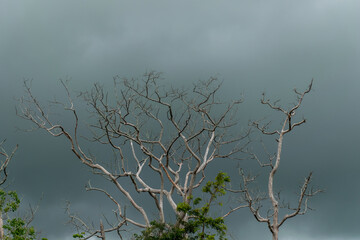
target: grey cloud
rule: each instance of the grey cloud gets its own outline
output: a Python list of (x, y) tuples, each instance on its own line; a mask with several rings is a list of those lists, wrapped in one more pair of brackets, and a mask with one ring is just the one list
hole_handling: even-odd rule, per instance
[[(51, 236), (60, 236), (61, 231), (72, 232), (66, 227), (57, 229), (57, 224), (67, 221), (61, 210), (57, 210), (53, 222), (46, 225), (46, 216), (52, 209), (58, 209), (66, 199), (71, 200), (77, 207), (88, 198), (82, 187), (92, 175), (77, 163), (65, 142), (37, 132), (31, 134), (14, 131), (15, 126), (28, 126), (14, 115), (14, 97), (22, 95), (21, 83), (23, 78), (33, 78), (34, 90), (42, 100), (51, 98), (54, 94), (62, 96), (61, 87), (56, 82), (58, 78), (72, 77), (71, 87), (75, 90), (88, 89), (93, 82), (100, 81), (110, 86), (113, 75), (137, 77), (147, 70), (163, 71), (168, 84), (186, 84), (215, 75), (224, 80), (222, 94), (228, 99), (238, 97), (244, 92), (245, 102), (241, 108), (241, 120), (246, 124), (247, 120), (274, 116), (258, 102), (262, 90), (275, 99), (280, 98), (286, 105), (293, 101), (292, 87), (305, 88), (311, 79), (315, 79), (313, 92), (305, 100), (300, 116), (306, 117), (308, 122), (287, 139), (278, 181), (285, 180), (284, 188), (298, 186), (308, 171), (314, 170), (314, 183), (326, 189), (325, 193), (314, 199), (313, 204), (317, 211), (289, 222), (283, 230), (283, 239), (296, 239), (295, 234), (304, 239), (353, 239), (360, 235), (356, 220), (360, 195), (357, 188), (359, 167), (357, 147), (359, 132), (356, 123), (360, 116), (357, 101), (360, 85), (360, 32), (358, 28), (360, 3), (356, 1), (319, 0), (315, 1), (213, 1), (110, 1), (105, 3), (97, 1), (40, 1), (1, 1), (0, 7), (0, 108), (6, 115), (0, 119), (1, 137), (7, 138), (9, 148), (19, 142), (20, 148), (10, 169), (14, 187), (28, 200), (35, 203), (43, 192), (45, 196), (37, 221), (38, 227), (49, 226), (45, 231)], [(269, 236), (265, 227), (258, 224), (246, 213), (239, 213), (229, 225), (245, 239), (262, 239)], [(334, 221), (341, 218), (341, 223)]]

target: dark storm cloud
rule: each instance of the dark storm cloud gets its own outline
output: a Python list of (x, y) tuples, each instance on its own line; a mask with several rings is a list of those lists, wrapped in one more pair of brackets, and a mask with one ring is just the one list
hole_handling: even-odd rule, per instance
[[(22, 95), (21, 83), (23, 78), (33, 78), (34, 91), (44, 100), (54, 94), (61, 95), (61, 88), (56, 82), (58, 78), (72, 77), (72, 87), (77, 90), (90, 88), (91, 83), (98, 81), (110, 83), (114, 75), (136, 77), (148, 70), (163, 71), (168, 82), (180, 81), (190, 84), (193, 80), (204, 79), (217, 74), (223, 81), (224, 98), (234, 98), (244, 93), (246, 102), (241, 113), (244, 123), (249, 119), (260, 118), (272, 114), (257, 103), (262, 90), (275, 99), (281, 98), (286, 105), (294, 100), (290, 90), (295, 87), (304, 89), (311, 79), (315, 78), (314, 89), (305, 100), (302, 113), (310, 121), (286, 139), (282, 165), (278, 175), (280, 180), (286, 179), (284, 187), (297, 187), (308, 171), (314, 170), (314, 183), (326, 189), (326, 193), (314, 199), (313, 204), (317, 211), (288, 223), (281, 236), (285, 239), (353, 239), (360, 235), (358, 223), (360, 193), (358, 188), (360, 164), (356, 150), (360, 131), (355, 127), (360, 115), (357, 104), (360, 70), (360, 3), (356, 1), (323, 0), (319, 1), (273, 1), (121, 1), (1, 1), (0, 9), (0, 106), (6, 117), (0, 118), (1, 138), (9, 138), (8, 147), (20, 143), (20, 148), (11, 168), (15, 188), (33, 203), (44, 193), (45, 197), (36, 220), (38, 225), (50, 236), (63, 239), (62, 232), (72, 232), (67, 228), (61, 228), (57, 225), (66, 221), (61, 208), (66, 200), (71, 200), (75, 207), (85, 203), (89, 197), (82, 189), (90, 174), (75, 161), (64, 141), (51, 138), (42, 133), (23, 133), (14, 131), (14, 123), (17, 127), (27, 125), (14, 116), (12, 97)], [(237, 225), (231, 235), (249, 239), (261, 239), (268, 234), (258, 230), (267, 227), (257, 224), (248, 213), (239, 213), (230, 225)], [(49, 223), (46, 219), (50, 211), (54, 214), (53, 221)]]

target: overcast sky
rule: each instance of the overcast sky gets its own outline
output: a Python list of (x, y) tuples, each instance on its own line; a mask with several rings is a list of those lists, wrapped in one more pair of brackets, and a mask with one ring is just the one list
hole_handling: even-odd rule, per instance
[[(314, 171), (314, 185), (327, 189), (325, 193), (314, 198), (311, 204), (316, 210), (287, 222), (281, 230), (281, 239), (297, 240), (302, 239), (316, 240), (329, 239), (359, 239), (360, 189), (359, 127), (360, 55), (360, 1), (343, 0), (261, 1), (254, 0), (218, 1), (209, 0), (185, 1), (155, 0), (151, 1), (39, 0), (1, 0), (0, 5), (0, 139), (7, 138), (6, 147), (9, 151), (17, 142), (20, 147), (9, 169), (9, 188), (17, 190), (25, 203), (36, 204), (43, 197), (34, 225), (49, 239), (65, 239), (73, 233), (71, 226), (65, 225), (67, 219), (63, 209), (66, 200), (72, 201), (72, 209), (97, 218), (99, 213), (108, 209), (100, 203), (103, 196), (85, 192), (84, 186), (91, 174), (76, 161), (64, 139), (54, 139), (40, 131), (29, 133), (16, 131), (16, 127), (29, 127), (27, 123), (15, 116), (16, 98), (23, 94), (22, 79), (33, 79), (33, 90), (42, 101), (63, 93), (58, 78), (71, 78), (71, 87), (75, 90), (88, 90), (95, 81), (110, 85), (114, 76), (137, 77), (150, 70), (163, 71), (166, 83), (180, 83), (188, 85), (197, 80), (216, 75), (224, 81), (223, 87), (224, 99), (236, 98), (243, 94), (245, 99), (241, 114), (245, 124), (248, 119), (260, 118), (268, 114), (258, 100), (264, 90), (269, 97), (280, 98), (285, 105), (292, 102), (294, 95), (290, 92), (294, 88), (304, 89), (314, 77), (314, 88), (304, 101), (302, 113), (308, 121), (305, 125), (295, 131), (285, 144), (279, 179), (289, 183), (289, 192), (295, 192), (294, 186), (300, 183), (309, 171)], [(244, 210), (232, 216), (229, 231), (234, 239), (270, 239), (271, 235), (266, 228)]]

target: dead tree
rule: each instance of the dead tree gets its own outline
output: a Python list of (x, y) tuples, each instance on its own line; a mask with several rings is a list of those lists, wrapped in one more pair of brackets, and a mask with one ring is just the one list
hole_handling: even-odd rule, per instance
[[(112, 98), (102, 85), (95, 84), (91, 91), (80, 93), (81, 98), (87, 103), (94, 121), (89, 124), (93, 135), (90, 140), (103, 146), (106, 145), (116, 153), (116, 164), (111, 166), (107, 160), (84, 151), (84, 142), (80, 139), (79, 120), (80, 116), (66, 84), (62, 81), (67, 95), (68, 102), (63, 105), (66, 111), (70, 111), (74, 119), (72, 128), (67, 127), (63, 124), (55, 122), (54, 118), (48, 114), (32, 93), (29, 83), (25, 82), (26, 97), (21, 100), (19, 115), (55, 137), (64, 136), (69, 143), (72, 151), (81, 162), (93, 170), (95, 174), (99, 174), (106, 178), (128, 201), (128, 206), (108, 190), (87, 185), (87, 190), (97, 191), (103, 194), (115, 204), (116, 208), (115, 214), (118, 220), (109, 227), (101, 230), (92, 230), (76, 216), (72, 215), (73, 221), (87, 231), (87, 239), (93, 236), (104, 237), (103, 233), (118, 231), (122, 226), (130, 224), (143, 228), (150, 226), (151, 217), (140, 201), (134, 198), (134, 192), (151, 197), (158, 214), (158, 220), (163, 223), (167, 222), (164, 216), (169, 216), (165, 209), (169, 209), (180, 221), (188, 218), (177, 211), (177, 202), (189, 202), (194, 190), (202, 184), (206, 176), (206, 169), (212, 161), (235, 157), (243, 148), (246, 144), (246, 133), (242, 135), (236, 135), (231, 131), (238, 122), (234, 118), (238, 106), (243, 100), (237, 100), (226, 104), (219, 101), (217, 95), (221, 85), (215, 77), (205, 81), (200, 81), (190, 89), (168, 88), (161, 84), (161, 73), (151, 72), (146, 74), (140, 79), (132, 79), (114, 78), (114, 97)], [(132, 216), (126, 215), (125, 207), (133, 207), (141, 217), (142, 221), (137, 220)], [(151, 181), (147, 180), (142, 176), (151, 174)], [(127, 178), (132, 184), (125, 184)], [(170, 207), (165, 208), (164, 204)]]
[[(297, 111), (301, 105), (305, 95), (311, 91), (313, 80), (304, 92), (300, 92), (295, 89), (294, 91), (297, 96), (297, 101), (295, 105), (288, 110), (285, 109), (277, 105), (277, 101), (273, 103), (266, 99), (264, 93), (261, 102), (261, 103), (283, 114), (284, 118), (281, 129), (280, 130), (268, 131), (269, 123), (261, 125), (259, 122), (253, 122), (253, 126), (259, 130), (263, 135), (276, 135), (277, 147), (276, 154), (272, 155), (268, 154), (268, 160), (264, 162), (260, 160), (256, 154), (250, 153), (253, 159), (257, 160), (257, 161), (261, 167), (269, 168), (269, 175), (268, 180), (267, 193), (265, 194), (254, 193), (249, 187), (249, 184), (256, 178), (246, 175), (241, 170), (242, 180), (241, 191), (243, 195), (243, 200), (248, 203), (248, 207), (257, 221), (266, 223), (269, 229), (272, 234), (273, 240), (278, 240), (279, 228), (283, 225), (285, 221), (296, 216), (305, 214), (309, 208), (308, 205), (308, 199), (316, 194), (320, 192), (320, 190), (315, 190), (309, 186), (311, 181), (312, 174), (311, 171), (306, 178), (300, 190), (297, 202), (294, 207), (290, 207), (289, 204), (283, 204), (279, 203), (280, 196), (274, 193), (274, 177), (279, 168), (280, 164), (281, 154), (283, 146), (284, 136), (292, 131), (297, 127), (305, 123), (305, 119), (298, 121), (294, 120)], [(270, 200), (270, 206), (265, 217), (260, 212), (263, 200)], [(284, 208), (288, 209), (286, 214), (281, 218), (279, 212), (280, 208)]]

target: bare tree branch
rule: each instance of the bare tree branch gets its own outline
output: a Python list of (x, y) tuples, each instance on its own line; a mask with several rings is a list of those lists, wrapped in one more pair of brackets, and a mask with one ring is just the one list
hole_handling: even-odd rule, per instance
[[(313, 83), (313, 79), (308, 87), (303, 93), (295, 89), (294, 91), (297, 96), (297, 102), (288, 111), (277, 105), (278, 101), (271, 103), (269, 99), (265, 99), (265, 94), (262, 95), (261, 103), (285, 115), (281, 129), (277, 130), (269, 131), (270, 122), (262, 125), (255, 120), (252, 125), (265, 135), (277, 135), (277, 150), (275, 155), (268, 154), (265, 148), (264, 149), (268, 157), (268, 161), (263, 161), (255, 154), (251, 152), (250, 153), (251, 158), (256, 160), (261, 167), (270, 167), (267, 190), (267, 198), (263, 197), (257, 197), (248, 189), (248, 184), (254, 180), (254, 178), (248, 177), (241, 170), (242, 184), (241, 188), (243, 195), (244, 201), (248, 203), (248, 207), (258, 222), (266, 222), (269, 229), (273, 236), (273, 240), (277, 240), (280, 226), (287, 220), (296, 216), (305, 214), (308, 208), (308, 199), (322, 191), (320, 190), (309, 190), (309, 185), (312, 177), (312, 173), (309, 174), (301, 188), (296, 208), (291, 208), (287, 205), (288, 210), (293, 212), (286, 214), (281, 220), (279, 212), (281, 206), (279, 202), (280, 194), (274, 194), (274, 177), (279, 168), (283, 144), (284, 136), (295, 128), (305, 123), (305, 119), (293, 122), (296, 113), (295, 111), (299, 109), (305, 95), (311, 91)], [(262, 217), (259, 212), (259, 211), (262, 206), (261, 202), (266, 199), (270, 199), (271, 206), (267, 212), (267, 217)]]
[[(29, 83), (24, 83), (27, 96), (21, 99), (18, 113), (21, 117), (34, 123), (37, 127), (46, 131), (53, 136), (65, 136), (70, 145), (72, 151), (82, 163), (109, 181), (141, 216), (143, 220), (134, 220), (121, 211), (127, 205), (105, 189), (95, 188), (89, 185), (87, 190), (102, 192), (114, 203), (119, 221), (111, 228), (105, 229), (101, 232), (119, 231), (120, 227), (128, 223), (141, 227), (148, 227), (150, 223), (148, 212), (142, 207), (143, 202), (132, 195), (136, 193), (143, 194), (152, 197), (161, 222), (165, 222), (165, 215), (164, 201), (168, 202), (173, 214), (177, 215), (180, 223), (186, 216), (182, 212), (177, 212), (177, 201), (189, 202), (194, 189), (200, 187), (206, 176), (206, 169), (209, 164), (216, 159), (230, 158), (244, 150), (242, 141), (249, 135), (239, 136), (230, 133), (238, 121), (234, 117), (238, 106), (243, 100), (236, 100), (229, 104), (221, 103), (217, 98), (221, 83), (215, 78), (199, 82), (190, 90), (174, 88), (167, 88), (160, 84), (162, 74), (155, 72), (148, 72), (140, 79), (134, 79), (114, 78), (114, 98), (98, 83), (89, 91), (78, 94), (85, 102), (91, 115), (89, 127), (93, 136), (89, 138), (92, 142), (107, 146), (115, 152), (117, 159), (116, 168), (109, 168), (106, 164), (107, 160), (100, 157), (98, 161), (93, 155), (82, 150), (79, 131), (79, 114), (65, 81), (61, 82), (65, 89), (67, 100), (67, 104), (61, 103), (65, 111), (69, 111), (74, 119), (72, 129), (60, 123), (54, 123), (53, 119), (44, 109), (33, 95)], [(91, 236), (102, 236), (100, 230), (93, 230), (77, 217), (72, 215), (71, 220), (88, 233), (87, 239)], [(229, 214), (242, 206), (229, 210)], [(151, 176), (151, 181), (145, 176)], [(129, 188), (128, 181), (132, 183)]]
[(18, 145), (16, 145), (12, 152), (9, 155), (6, 151), (2, 146), (6, 140), (2, 140), (4, 141), (0, 142), (0, 157), (1, 157), (4, 159), (0, 159), (0, 174), (3, 175), (0, 180), (0, 185), (4, 184), (7, 179), (7, 167), (8, 165), (15, 153), (18, 148)]

